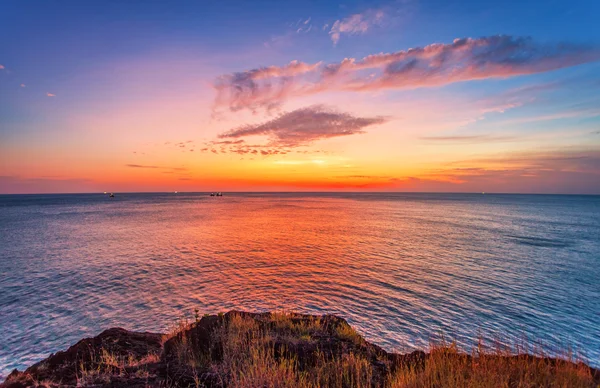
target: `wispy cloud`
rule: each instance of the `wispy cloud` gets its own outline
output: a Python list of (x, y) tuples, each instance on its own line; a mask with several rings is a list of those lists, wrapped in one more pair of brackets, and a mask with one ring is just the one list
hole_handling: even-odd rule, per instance
[(590, 149), (552, 150), (538, 152), (521, 152), (460, 161), (455, 162), (445, 167), (430, 171), (419, 178), (432, 182), (445, 182), (455, 186), (454, 190), (465, 191), (508, 192), (518, 192), (529, 193), (533, 192), (560, 193), (600, 193), (600, 149)]
[(182, 141), (174, 142), (169, 141), (159, 144), (155, 144), (161, 146), (165, 146), (171, 149), (181, 152), (193, 152), (195, 149), (195, 142), (192, 140), (185, 140), (187, 141)]
[(296, 33), (307, 33), (311, 31), (312, 29), (312, 24), (309, 24), (311, 20), (311, 17), (309, 17), (309, 18), (303, 21), (300, 20), (296, 25), (297, 29), (296, 28)]
[[(294, 60), (288, 64), (280, 67), (276, 66), (264, 67), (243, 72), (224, 75), (217, 79), (214, 86), (217, 91), (216, 105), (227, 105), (234, 111), (246, 108), (255, 109), (261, 107), (266, 107), (270, 109), (276, 107), (287, 92), (286, 85), (290, 80), (290, 87), (292, 84), (291, 80), (296, 76), (316, 71), (322, 63), (308, 64)], [(269, 93), (272, 89), (274, 94)]]
[(134, 168), (154, 169), (157, 169), (161, 167), (150, 165), (146, 165), (130, 164), (126, 164), (127, 167)]
[(49, 97), (55, 97), (56, 95), (52, 93), (47, 93), (45, 94)]
[(317, 140), (342, 136), (347, 136), (364, 132), (367, 127), (385, 122), (389, 119), (382, 117), (357, 117), (347, 113), (338, 112), (331, 108), (321, 105), (317, 105), (281, 114), (274, 119), (261, 124), (247, 125), (233, 129), (218, 136), (222, 138), (239, 138), (256, 135), (264, 135), (268, 136), (272, 145), (288, 147), (295, 147), (312, 143)]
[(435, 43), (427, 46), (389, 53), (374, 54), (360, 59), (348, 58), (336, 63), (324, 64), (320, 62), (312, 64), (294, 61), (284, 66), (272, 66), (224, 75), (218, 78), (214, 85), (217, 92), (215, 107), (226, 107), (233, 111), (244, 109), (272, 109), (278, 107), (288, 98), (338, 90), (359, 92), (392, 89), (402, 89), (424, 87), (435, 87), (457, 82), (495, 78), (506, 78), (521, 75), (545, 72), (600, 60), (600, 48), (567, 43), (553, 44), (540, 44), (530, 38), (501, 35), (474, 39), (470, 38), (457, 39), (448, 44)]
[(543, 171), (564, 171), (587, 173), (591, 173), (600, 176), (600, 149), (596, 148), (584, 149), (551, 150), (547, 151), (529, 152), (520, 152), (510, 153), (505, 155), (476, 158), (465, 161), (458, 161), (452, 164), (464, 167), (471, 165), (485, 165), (487, 169), (521, 170), (539, 173)]
[(600, 194), (600, 151), (596, 149), (574, 149), (566, 151), (550, 150), (543, 152), (524, 152), (501, 155), (494, 155), (486, 158), (458, 161), (445, 166), (425, 171), (418, 176), (392, 177), (365, 176), (364, 180), (380, 188), (394, 190), (460, 192), (480, 192), (559, 193)]
[(150, 165), (130, 164), (126, 164), (125, 166), (130, 168), (147, 169), (160, 169), (175, 172), (181, 172), (188, 171), (188, 169), (184, 167), (170, 167), (164, 166)]
[(240, 140), (232, 140), (216, 141), (212, 141), (208, 144), (215, 145), (228, 145), (241, 144), (246, 142), (242, 139), (238, 139)]
[(313, 25), (311, 22), (311, 16), (306, 19), (300, 18), (295, 22), (288, 23), (287, 26), (288, 27), (287, 31), (282, 34), (275, 35), (271, 36), (268, 40), (263, 43), (263, 46), (267, 48), (279, 48), (292, 45), (297, 34), (307, 34), (313, 30)]
[(385, 15), (384, 10), (369, 10), (365, 12), (352, 15), (344, 19), (336, 20), (333, 24), (329, 34), (332, 41), (335, 46), (339, 41), (342, 34), (352, 35), (357, 34), (361, 34), (367, 32), (373, 25), (377, 25), (381, 23)]
[(1, 64), (0, 65), (0, 70), (4, 70), (5, 68), (5, 66)]
[(479, 135), (462, 135), (440, 136), (424, 136), (419, 138), (422, 140), (438, 144), (445, 144), (443, 143), (452, 144), (460, 143), (467, 144), (487, 143), (496, 142), (508, 142), (517, 140), (518, 138), (514, 136), (496, 136), (488, 134), (483, 134)]
[(22, 83), (21, 82), (20, 87), (22, 87), (22, 88), (26, 87), (26, 85)]
[(527, 123), (534, 122), (558, 120), (574, 118), (582, 119), (583, 118), (589, 118), (596, 117), (600, 116), (600, 108), (585, 108), (583, 109), (568, 109), (564, 111), (552, 113), (536, 115), (528, 117), (524, 117), (507, 119), (500, 122), (504, 125), (510, 125)]

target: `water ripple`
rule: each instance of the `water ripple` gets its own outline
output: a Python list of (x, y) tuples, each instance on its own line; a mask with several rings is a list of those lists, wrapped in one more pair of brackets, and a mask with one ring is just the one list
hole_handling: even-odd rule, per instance
[(592, 364), (600, 367), (600, 201), (599, 197), (418, 194), (238, 194), (215, 199), (204, 195), (123, 194), (110, 201), (103, 195), (45, 196), (0, 196), (0, 376), (15, 367), (20, 368), (110, 326), (161, 332), (183, 313), (190, 316), (196, 307), (203, 313), (239, 309), (257, 310), (292, 309), (309, 313), (336, 313), (346, 318), (368, 339), (390, 350), (406, 351), (426, 346), (431, 338), (443, 331), (464, 346), (471, 346), (476, 335), (537, 339), (550, 348), (569, 347), (584, 354)]

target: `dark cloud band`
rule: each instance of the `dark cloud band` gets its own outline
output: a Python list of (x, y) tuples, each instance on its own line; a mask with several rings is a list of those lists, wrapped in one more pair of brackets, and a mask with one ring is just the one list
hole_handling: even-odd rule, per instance
[(343, 113), (322, 105), (316, 105), (281, 114), (272, 120), (259, 124), (242, 126), (221, 134), (219, 138), (240, 138), (257, 135), (265, 135), (269, 137), (271, 145), (281, 147), (295, 147), (309, 144), (317, 140), (362, 133), (366, 127), (386, 122), (388, 119), (384, 117), (357, 117), (347, 113)]

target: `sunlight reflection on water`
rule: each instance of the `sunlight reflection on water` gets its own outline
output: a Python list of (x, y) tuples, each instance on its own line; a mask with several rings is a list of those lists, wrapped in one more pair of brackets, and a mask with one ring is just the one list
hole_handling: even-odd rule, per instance
[(283, 309), (307, 312), (340, 314), (369, 339), (389, 350), (407, 351), (425, 347), (433, 334), (444, 332), (469, 347), (479, 331), (490, 338), (496, 335), (535, 338), (551, 346), (573, 346), (597, 366), (600, 358), (600, 201), (599, 197), (419, 194), (343, 195), (278, 194), (228, 195), (221, 198), (186, 194), (120, 194), (113, 201), (101, 195), (41, 196), (0, 196), (0, 374), (27, 365), (112, 325), (135, 330), (162, 331), (183, 313), (190, 315), (195, 308), (212, 313), (232, 309), (261, 310)]

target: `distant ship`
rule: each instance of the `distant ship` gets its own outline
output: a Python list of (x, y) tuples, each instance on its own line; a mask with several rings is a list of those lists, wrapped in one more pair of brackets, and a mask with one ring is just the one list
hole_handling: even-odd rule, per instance
[(114, 194), (112, 193), (110, 193), (109, 197), (112, 198), (114, 198)]
[(211, 198), (212, 197), (216, 196), (220, 197), (224, 195), (220, 192), (217, 193), (210, 193)]

